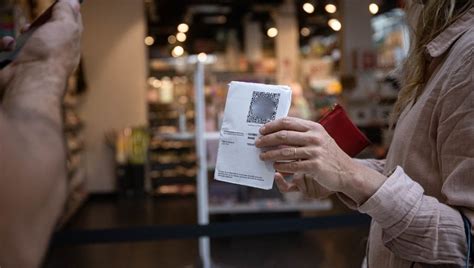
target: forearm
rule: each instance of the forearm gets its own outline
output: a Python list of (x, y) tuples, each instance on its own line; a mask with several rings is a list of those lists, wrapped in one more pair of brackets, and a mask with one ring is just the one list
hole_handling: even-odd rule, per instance
[(0, 239), (0, 267), (38, 267), (41, 259), (57, 220), (63, 208), (66, 194), (66, 173), (62, 149), (50, 154), (45, 145), (26, 143), (18, 131), (11, 131), (15, 128), (0, 114), (0, 168), (1, 172), (0, 179), (1, 186), (0, 191)]
[[(57, 218), (61, 212), (64, 202), (66, 191), (66, 152), (62, 129), (61, 101), (66, 79), (65, 75), (52, 74), (45, 64), (33, 63), (28, 65), (20, 66), (16, 69), (22, 75), (17, 75), (9, 82), (0, 113), (0, 182), (2, 186), (0, 190), (0, 212), (2, 216), (0, 220), (0, 260), (7, 263), (0, 263), (0, 266), (25, 267), (32, 267), (37, 266)], [(29, 247), (31, 241), (35, 241), (35, 245), (29, 250), (23, 250)], [(42, 247), (37, 247), (38, 243), (42, 243)]]

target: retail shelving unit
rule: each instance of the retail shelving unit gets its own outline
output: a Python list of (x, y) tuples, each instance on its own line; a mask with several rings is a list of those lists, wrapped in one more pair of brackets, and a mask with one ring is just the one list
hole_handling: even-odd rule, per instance
[(152, 135), (149, 150), (149, 176), (153, 194), (159, 195), (170, 194), (191, 194), (195, 193), (195, 181), (197, 169), (196, 162), (197, 159), (195, 151), (195, 134), (188, 132), (180, 132), (177, 128), (181, 119), (185, 125), (193, 125), (194, 117), (194, 111), (190, 110), (179, 113), (179, 107), (172, 103), (149, 103), (149, 119)]

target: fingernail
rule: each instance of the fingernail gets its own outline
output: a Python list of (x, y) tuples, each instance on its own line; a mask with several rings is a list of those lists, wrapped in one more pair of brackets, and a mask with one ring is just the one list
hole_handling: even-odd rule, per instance
[(261, 160), (266, 160), (264, 159), (265, 157), (265, 153), (261, 153), (259, 156)]
[(258, 139), (255, 141), (255, 146), (258, 147), (259, 147), (260, 143), (261, 143), (261, 139), (260, 138), (256, 138)]
[(260, 133), (263, 134), (265, 129), (265, 126), (264, 126), (260, 128)]

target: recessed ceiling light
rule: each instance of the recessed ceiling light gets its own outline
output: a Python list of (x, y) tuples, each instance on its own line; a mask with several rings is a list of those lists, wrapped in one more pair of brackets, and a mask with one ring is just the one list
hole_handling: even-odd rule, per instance
[(175, 44), (177, 40), (177, 39), (174, 35), (170, 35), (168, 38), (168, 43), (171, 44)]
[(337, 7), (333, 4), (327, 4), (325, 7), (326, 12), (330, 13), (331, 14), (335, 13), (337, 11)]
[(374, 15), (378, 13), (379, 11), (379, 7), (376, 3), (372, 3), (369, 5), (369, 9), (370, 13)]
[(331, 19), (328, 21), (328, 25), (335, 31), (340, 31), (342, 29), (342, 25), (339, 20), (335, 19)]
[(178, 25), (177, 30), (180, 32), (184, 33), (188, 32), (189, 28), (189, 27), (186, 23), (182, 23)]
[(151, 36), (147, 36), (144, 41), (147, 46), (151, 46), (153, 45), (155, 41), (153, 37)]
[(179, 46), (177, 46), (173, 48), (172, 52), (172, 56), (175, 57), (179, 57), (183, 55), (184, 54), (184, 50), (183, 47)]
[(277, 36), (278, 34), (278, 29), (274, 27), (272, 27), (267, 30), (267, 35), (271, 38), (273, 38)]
[(185, 42), (187, 38), (186, 34), (182, 32), (180, 32), (176, 34), (176, 37), (177, 41), (181, 42)]
[(306, 37), (310, 35), (311, 34), (311, 30), (307, 27), (303, 27), (302, 29), (301, 27), (300, 34), (305, 37)]
[(314, 12), (315, 10), (315, 9), (314, 5), (308, 2), (307, 2), (303, 4), (303, 9), (306, 13), (310, 14)]

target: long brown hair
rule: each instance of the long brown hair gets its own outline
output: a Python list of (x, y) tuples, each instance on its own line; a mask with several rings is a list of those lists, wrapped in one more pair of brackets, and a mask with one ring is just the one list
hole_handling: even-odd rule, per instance
[(408, 16), (412, 15), (417, 16), (412, 33), (412, 46), (404, 65), (404, 78), (403, 85), (391, 116), (391, 123), (393, 127), (403, 110), (412, 102), (416, 101), (418, 97), (422, 94), (425, 84), (429, 78), (428, 71), (429, 61), (425, 53), (425, 47), (438, 35), (473, 6), (473, 0), (412, 0), (406, 7)]

